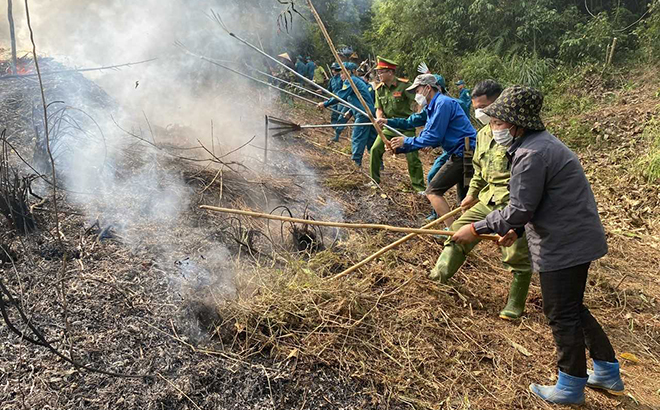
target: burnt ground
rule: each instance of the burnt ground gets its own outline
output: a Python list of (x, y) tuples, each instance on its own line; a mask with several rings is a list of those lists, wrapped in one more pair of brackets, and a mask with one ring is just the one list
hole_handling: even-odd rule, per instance
[[(60, 192), (62, 242), (56, 240), (50, 199), (34, 211), (41, 230), (22, 238), (4, 222), (1, 243), (10, 256), (2, 265), (2, 279), (32, 322), (59, 351), (93, 368), (145, 377), (113, 377), (82, 370), (11, 333), (5, 325), (0, 330), (0, 409), (38, 408), (253, 409), (354, 409), (419, 408), (457, 409), (550, 408), (527, 392), (529, 382), (548, 382), (555, 374), (553, 340), (543, 317), (538, 279), (534, 278), (524, 319), (514, 324), (495, 318), (507, 295), (508, 277), (497, 261), (497, 250), (482, 244), (450, 286), (439, 286), (424, 278), (442, 248), (436, 240), (424, 237), (411, 241), (336, 285), (317, 280), (340, 271), (401, 236), (367, 231), (323, 231), (325, 252), (294, 252), (289, 226), (207, 213), (196, 208), (199, 204), (223, 205), (268, 211), (285, 204), (297, 217), (306, 213), (313, 218), (420, 226), (430, 209), (425, 200), (407, 190), (405, 160), (387, 158), (381, 189), (365, 188), (366, 174), (351, 167), (347, 138), (336, 144), (327, 143), (330, 134), (315, 132), (284, 137), (272, 151), (269, 172), (248, 173), (202, 167), (167, 157), (160, 158), (162, 167), (181, 177), (193, 194), (185, 212), (172, 220), (126, 227), (105, 237), (84, 212), (68, 201), (70, 193)], [(646, 145), (636, 127), (625, 128), (635, 109), (658, 115), (652, 86), (625, 92), (638, 99), (636, 105), (611, 104), (609, 136), (579, 149), (603, 212), (611, 253), (595, 264), (586, 296), (587, 303), (606, 329), (620, 355), (629, 397), (615, 398), (588, 390), (586, 409), (652, 409), (660, 407), (660, 317), (657, 275), (660, 253), (657, 233), (659, 187), (637, 175), (633, 154)], [(276, 115), (302, 122), (320, 122), (320, 114), (301, 107), (290, 109), (284, 105)], [(8, 307), (10, 319), (29, 335), (14, 306)], [(433, 160), (432, 153), (422, 153), (426, 169)], [(593, 122), (587, 112), (576, 121)]]

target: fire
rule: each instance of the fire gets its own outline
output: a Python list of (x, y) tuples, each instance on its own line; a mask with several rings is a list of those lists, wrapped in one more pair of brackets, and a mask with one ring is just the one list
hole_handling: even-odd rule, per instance
[[(24, 62), (19, 59), (17, 62), (16, 69), (16, 74), (18, 75), (22, 75), (31, 74), (33, 71), (27, 62)], [(9, 75), (13, 74), (11, 68), (11, 64), (8, 64), (8, 66), (5, 71), (7, 75)]]

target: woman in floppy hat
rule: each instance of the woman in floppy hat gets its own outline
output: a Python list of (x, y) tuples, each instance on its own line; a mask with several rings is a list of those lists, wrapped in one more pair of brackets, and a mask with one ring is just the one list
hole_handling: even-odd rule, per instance
[[(499, 98), (483, 111), (489, 116), (494, 139), (503, 145), (508, 145), (507, 153), (511, 164), (510, 201), (506, 208), (491, 212), (484, 220), (462, 227), (452, 239), (458, 243), (472, 243), (478, 234), (496, 233), (502, 236), (500, 243), (509, 247), (524, 229), (527, 234), (533, 269), (539, 272), (544, 310), (557, 346), (559, 374), (556, 386), (530, 385), (530, 390), (537, 396), (551, 403), (564, 404), (583, 404), (585, 386), (602, 389), (615, 394), (623, 394), (624, 388), (614, 350), (605, 332), (583, 303), (589, 264), (607, 254), (606, 238), (598, 213), (594, 195), (577, 156), (558, 139), (546, 131), (540, 116), (544, 96), (538, 91), (528, 87), (516, 86), (505, 90)], [(587, 372), (585, 346), (594, 362), (594, 371)]]

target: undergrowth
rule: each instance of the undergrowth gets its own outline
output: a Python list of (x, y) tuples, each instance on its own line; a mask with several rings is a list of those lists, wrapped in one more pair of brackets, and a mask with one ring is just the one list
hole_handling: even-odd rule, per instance
[(649, 150), (647, 154), (639, 161), (644, 175), (650, 183), (660, 181), (660, 119), (654, 117), (646, 126), (643, 136), (648, 142)]
[(494, 353), (482, 353), (499, 338), (490, 331), (481, 330), (474, 320), (452, 311), (463, 308), (456, 305), (451, 288), (433, 284), (415, 272), (389, 268), (387, 261), (370, 266), (368, 276), (354, 272), (349, 279), (334, 280), (331, 276), (352, 264), (349, 259), (361, 259), (355, 252), (375, 249), (379, 246), (371, 238), (350, 238), (342, 255), (327, 251), (316, 254), (307, 262), (292, 263), (282, 270), (259, 270), (239, 277), (239, 296), (218, 306), (223, 321), (216, 332), (242, 356), (265, 355), (279, 361), (328, 365), (340, 368), (348, 379), (360, 381), (371, 388), (374, 396), (386, 401), (393, 400), (406, 402), (418, 408), (431, 409), (451, 397), (463, 397), (469, 391), (473, 400), (480, 396), (488, 401), (493, 399), (491, 391), (498, 390), (500, 405), (512, 399), (516, 391), (506, 383), (498, 383), (496, 377), (488, 380), (476, 380), (473, 371), (485, 355), (495, 357)]

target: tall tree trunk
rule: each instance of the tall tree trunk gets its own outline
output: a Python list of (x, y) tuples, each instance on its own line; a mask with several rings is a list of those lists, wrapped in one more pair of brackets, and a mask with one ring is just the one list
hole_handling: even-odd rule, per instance
[(13, 16), (12, 0), (8, 0), (8, 16), (10, 33), (11, 49), (12, 54), (11, 67), (12, 74), (17, 74), (16, 66), (17, 64), (17, 59), (16, 44), (14, 23)]

